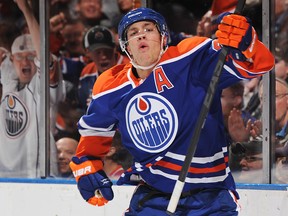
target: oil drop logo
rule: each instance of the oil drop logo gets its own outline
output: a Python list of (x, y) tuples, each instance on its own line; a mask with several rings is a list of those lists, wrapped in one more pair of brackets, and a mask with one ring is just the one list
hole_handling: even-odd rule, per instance
[(152, 93), (142, 93), (133, 97), (129, 102), (126, 109), (126, 123), (128, 132), (133, 141), (137, 148), (147, 152), (156, 153), (160, 152), (168, 148), (172, 143), (176, 135), (178, 127), (178, 118), (176, 112), (174, 108), (167, 99), (158, 94)]
[(28, 113), (27, 108), (17, 96), (13, 94), (7, 94), (4, 98), (2, 103), (1, 106), (2, 111), (5, 117), (5, 123), (4, 121), (6, 133), (9, 137), (14, 138), (21, 134), (26, 128), (26, 127), (28, 123)]

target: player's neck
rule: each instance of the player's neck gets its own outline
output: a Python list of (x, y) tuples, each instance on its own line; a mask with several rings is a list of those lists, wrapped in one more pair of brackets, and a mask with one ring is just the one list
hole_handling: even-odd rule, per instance
[(152, 71), (152, 69), (150, 70), (145, 70), (137, 69), (137, 72), (140, 78), (142, 79), (146, 79)]
[(145, 70), (133, 67), (132, 71), (134, 75), (136, 78), (145, 79), (148, 77), (152, 70), (152, 68), (147, 70)]

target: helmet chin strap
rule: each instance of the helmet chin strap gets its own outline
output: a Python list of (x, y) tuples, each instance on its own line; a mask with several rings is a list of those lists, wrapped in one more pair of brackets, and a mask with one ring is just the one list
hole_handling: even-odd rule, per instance
[[(165, 52), (167, 50), (167, 46), (165, 49), (163, 48), (164, 40), (164, 35), (161, 34), (161, 42), (160, 47), (161, 45), (161, 50), (158, 58), (155, 62), (148, 66), (142, 66), (136, 63), (132, 58), (125, 48), (124, 51), (130, 60), (132, 65), (134, 66), (132, 67), (138, 68), (136, 69), (147, 70), (153, 68), (154, 68), (157, 63), (158, 63), (162, 56)], [(127, 42), (128, 44), (128, 41)]]

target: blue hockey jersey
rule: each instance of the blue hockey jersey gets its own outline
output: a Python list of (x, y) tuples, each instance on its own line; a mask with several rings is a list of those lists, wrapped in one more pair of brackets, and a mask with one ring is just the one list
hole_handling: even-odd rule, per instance
[[(178, 178), (193, 132), (205, 96), (218, 59), (220, 47), (216, 40), (200, 37), (192, 37), (184, 40), (177, 45), (169, 47), (151, 73), (145, 80), (138, 79), (132, 74), (132, 64), (118, 65), (103, 73), (97, 80), (93, 89), (93, 99), (86, 113), (78, 122), (79, 131), (82, 136), (77, 151), (77, 156), (90, 156), (103, 157), (108, 152), (115, 129), (119, 129), (122, 137), (123, 145), (128, 149), (135, 159), (133, 166), (124, 173), (117, 184), (129, 183), (131, 174), (139, 174), (144, 181), (151, 186), (163, 192), (171, 193)], [(267, 48), (261, 43), (259, 52), (250, 61), (243, 62), (234, 60), (231, 56), (228, 56), (204, 127), (201, 132), (197, 148), (188, 173), (183, 191), (199, 188), (223, 188), (235, 191), (235, 184), (228, 165), (228, 150), (224, 127), (220, 97), (222, 89), (227, 87), (242, 79), (250, 79), (264, 74), (272, 69), (274, 65), (274, 58)]]

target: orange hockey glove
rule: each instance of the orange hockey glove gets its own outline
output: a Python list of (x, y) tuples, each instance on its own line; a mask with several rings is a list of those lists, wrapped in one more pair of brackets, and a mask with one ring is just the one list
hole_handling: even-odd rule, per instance
[(113, 199), (114, 195), (112, 188), (112, 183), (103, 170), (102, 171), (103, 164), (101, 160), (93, 158), (92, 160), (87, 157), (83, 157), (79, 158), (77, 157), (73, 157), (71, 163), (70, 161), (70, 166), (76, 179), (78, 188), (83, 198), (89, 203), (93, 205), (103, 206), (109, 201)]
[(216, 37), (218, 37), (218, 42), (223, 45), (235, 48), (241, 51), (243, 55), (247, 58), (251, 58), (255, 53), (257, 49), (257, 44), (259, 43), (257, 35), (255, 29), (252, 27), (250, 19), (243, 16), (238, 15), (234, 14), (228, 14), (227, 16), (227, 13), (220, 16), (224, 18), (222, 18), (221, 22), (218, 26), (218, 30), (216, 32)]

